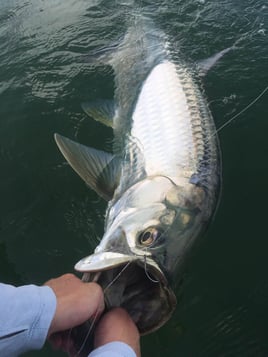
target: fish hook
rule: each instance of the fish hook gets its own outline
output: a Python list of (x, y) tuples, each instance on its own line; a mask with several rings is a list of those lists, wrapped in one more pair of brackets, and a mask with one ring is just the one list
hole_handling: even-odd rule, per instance
[(153, 279), (149, 274), (147, 270), (147, 264), (146, 255), (144, 255), (144, 265), (145, 273), (148, 278), (148, 279), (154, 283), (158, 283), (161, 281)]

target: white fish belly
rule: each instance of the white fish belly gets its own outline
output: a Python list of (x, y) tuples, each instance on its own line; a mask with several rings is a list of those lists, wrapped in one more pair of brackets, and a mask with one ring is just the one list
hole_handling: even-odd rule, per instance
[[(197, 155), (196, 142), (193, 131), (192, 124), (192, 112), (189, 105), (189, 98), (194, 93), (189, 86), (191, 83), (189, 74), (185, 71), (186, 78), (182, 78), (178, 74), (176, 66), (172, 63), (167, 61), (156, 65), (147, 78), (142, 88), (134, 111), (131, 135), (144, 155), (145, 169), (148, 176), (155, 175), (165, 175), (171, 177), (183, 177), (188, 178), (195, 172), (197, 164)], [(190, 94), (186, 89), (190, 89)], [(190, 98), (193, 102), (195, 98)]]

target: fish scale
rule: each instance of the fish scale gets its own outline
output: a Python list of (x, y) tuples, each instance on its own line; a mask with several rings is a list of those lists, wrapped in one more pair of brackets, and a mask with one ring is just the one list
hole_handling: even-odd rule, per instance
[[(169, 175), (174, 177), (178, 175), (177, 167), (182, 167), (186, 168), (193, 151), (193, 142), (191, 137), (192, 131), (190, 130), (191, 120), (186, 100), (182, 86), (178, 89), (179, 82), (178, 77), (173, 77), (176, 70), (174, 65), (168, 62), (157, 65), (149, 76), (141, 91), (142, 102), (138, 102), (133, 118), (132, 136), (137, 138), (143, 147), (143, 154), (145, 158), (146, 171), (149, 176), (158, 173)], [(167, 82), (168, 86), (162, 85)]]

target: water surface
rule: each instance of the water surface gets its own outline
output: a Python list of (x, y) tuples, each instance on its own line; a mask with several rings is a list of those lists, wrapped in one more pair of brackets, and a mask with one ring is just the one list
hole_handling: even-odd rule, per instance
[[(74, 263), (93, 251), (103, 232), (103, 220), (106, 204), (94, 192), (90, 191), (64, 161), (53, 140), (53, 133), (57, 132), (88, 145), (105, 150), (111, 147), (112, 131), (86, 117), (80, 106), (81, 102), (98, 98), (112, 98), (114, 89), (112, 70), (103, 66), (95, 67), (85, 59), (95, 50), (118, 43), (128, 28), (133, 12), (149, 15), (158, 27), (167, 33), (174, 51), (192, 66), (197, 61), (208, 57), (218, 51), (237, 43), (237, 48), (224, 57), (204, 79), (204, 87), (217, 128), (250, 104), (268, 85), (267, 63), (268, 57), (267, 24), (268, 9), (265, 0), (187, 1), (146, 1), (20, 0), (0, 0), (0, 7), (0, 264), (0, 281), (16, 284), (34, 283), (41, 284), (50, 278), (73, 270)], [(217, 357), (222, 356), (268, 356), (267, 325), (268, 321), (267, 234), (268, 167), (267, 154), (267, 92), (257, 102), (219, 133), (223, 162), (223, 185), (222, 198), (214, 221), (189, 263), (177, 310), (170, 322), (160, 330), (142, 340), (143, 356)], [(48, 345), (44, 350), (25, 354), (29, 356), (61, 356), (60, 352), (51, 351)]]

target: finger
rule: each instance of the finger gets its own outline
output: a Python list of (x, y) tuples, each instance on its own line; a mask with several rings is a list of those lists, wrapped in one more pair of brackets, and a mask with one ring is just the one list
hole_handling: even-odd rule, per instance
[(66, 331), (55, 333), (54, 334), (50, 336), (49, 341), (54, 349), (60, 349), (70, 354), (74, 352), (74, 345), (73, 341), (71, 337), (71, 330), (67, 330), (69, 331)]
[(140, 356), (140, 342), (139, 344), (140, 336), (138, 330), (135, 324), (129, 315), (124, 309), (120, 308), (115, 308), (106, 313), (101, 319), (96, 329), (95, 334), (95, 338), (94, 342), (95, 348), (99, 347), (107, 343), (114, 341), (120, 341), (125, 343), (132, 347), (135, 352), (137, 356)]
[(101, 314), (104, 309), (104, 302), (102, 289), (97, 283), (85, 283), (80, 280), (71, 274), (66, 274), (59, 278), (50, 280), (45, 284), (52, 288), (57, 298), (57, 302), (56, 311), (50, 327), (48, 336), (53, 333), (60, 331), (63, 331), (81, 324), (93, 316)]
[(62, 338), (60, 334), (61, 333), (55, 333), (50, 336), (48, 340), (49, 340), (50, 344), (51, 344), (53, 349), (56, 350), (60, 349), (60, 348), (62, 344)]
[(88, 284), (82, 283), (84, 286), (80, 286), (78, 290), (72, 294), (71, 294), (60, 299), (57, 307), (56, 314), (59, 317), (57, 321), (58, 324), (57, 329), (58, 331), (67, 329), (81, 324), (93, 316), (101, 314), (104, 309), (104, 305), (103, 294), (101, 289), (96, 283)]

